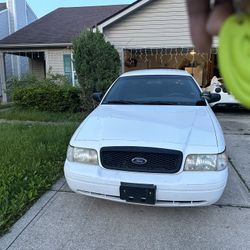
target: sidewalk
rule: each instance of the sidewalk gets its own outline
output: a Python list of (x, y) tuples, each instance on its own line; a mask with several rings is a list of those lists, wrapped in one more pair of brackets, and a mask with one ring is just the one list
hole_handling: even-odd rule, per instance
[(0, 239), (0, 250), (11, 249), (40, 249), (44, 250), (59, 249), (101, 249), (113, 250), (132, 249), (230, 249), (250, 249), (250, 156), (249, 152), (250, 144), (250, 116), (239, 117), (229, 116), (218, 117), (224, 129), (227, 145), (227, 150), (231, 160), (229, 183), (223, 196), (217, 204), (209, 207), (199, 208), (157, 208), (122, 204), (91, 198), (73, 193), (68, 188), (63, 177), (14, 225), (11, 232)]

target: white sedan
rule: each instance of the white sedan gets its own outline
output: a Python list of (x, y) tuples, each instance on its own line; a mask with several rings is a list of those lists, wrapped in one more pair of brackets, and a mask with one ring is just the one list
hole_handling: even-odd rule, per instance
[(218, 101), (219, 97), (215, 94), (203, 96), (201, 89), (192, 76), (185, 71), (173, 70), (144, 70), (125, 73), (117, 79), (101, 100), (100, 94), (95, 94), (94, 99), (100, 102), (99, 106), (85, 119), (73, 135), (69, 145), (64, 170), (66, 179), (69, 186), (74, 192), (99, 198), (128, 203), (161, 206), (203, 206), (215, 203), (221, 196), (226, 186), (228, 175), (227, 158), (225, 154), (225, 143), (222, 130), (214, 114), (209, 106), (208, 102)]

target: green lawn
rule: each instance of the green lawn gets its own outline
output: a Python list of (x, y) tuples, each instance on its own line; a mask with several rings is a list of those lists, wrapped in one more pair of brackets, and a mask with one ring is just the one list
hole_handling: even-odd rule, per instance
[[(63, 164), (65, 159), (67, 146), (70, 138), (77, 126), (76, 124), (54, 125), (30, 125), (4, 124), (0, 124), (0, 203), (0, 235), (7, 231), (12, 224), (24, 213), (31, 204), (55, 182), (59, 177), (63, 175)], [(41, 120), (46, 121), (57, 120), (65, 121), (66, 117), (60, 114), (54, 114), (50, 117), (48, 113), (41, 116), (36, 112), (30, 112), (29, 115), (26, 111), (13, 115), (13, 113), (3, 114), (0, 111), (0, 116), (6, 118), (8, 115), (15, 120), (26, 117), (30, 120), (36, 116)], [(70, 119), (77, 121), (76, 116), (72, 115)]]
[(32, 121), (53, 122), (80, 122), (85, 118), (86, 114), (84, 113), (58, 113), (42, 112), (38, 111), (21, 109), (15, 108), (10, 108), (12, 109), (0, 112), (0, 119), (15, 120), (19, 120), (23, 121), (25, 120)]

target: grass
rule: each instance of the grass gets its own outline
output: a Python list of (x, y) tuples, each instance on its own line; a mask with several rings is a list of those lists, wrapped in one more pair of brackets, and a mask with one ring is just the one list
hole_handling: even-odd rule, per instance
[(52, 122), (80, 122), (85, 118), (86, 114), (84, 113), (57, 113), (45, 112), (30, 110), (14, 108), (4, 111), (0, 112), (0, 119), (12, 120), (16, 120), (27, 121), (25, 120), (31, 121)]
[[(4, 124), (0, 124), (0, 154), (1, 158), (0, 165), (0, 235), (6, 232), (9, 228), (27, 209), (43, 193), (63, 174), (63, 165), (65, 158), (67, 146), (70, 138), (76, 128), (76, 124), (69, 124), (57, 126), (49, 125), (32, 125)], [(66, 118), (57, 114), (51, 119), (47, 113), (40, 114), (36, 112), (29, 113), (25, 111), (18, 115), (15, 110), (8, 115), (16, 120), (18, 116), (24, 119), (37, 117), (39, 120), (48, 121), (52, 119), (57, 121)], [(76, 121), (78, 115), (70, 118)], [(9, 116), (5, 114), (5, 118)], [(14, 118), (13, 114), (17, 115)]]

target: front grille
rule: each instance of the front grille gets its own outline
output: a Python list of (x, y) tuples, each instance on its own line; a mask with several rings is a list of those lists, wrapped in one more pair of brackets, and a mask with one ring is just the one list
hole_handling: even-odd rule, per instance
[(182, 162), (183, 156), (182, 152), (180, 151), (164, 149), (153, 148), (141, 147), (105, 147), (101, 149), (100, 154), (101, 163), (104, 168), (111, 169), (127, 171), (145, 172), (158, 173), (176, 173), (180, 170)]

